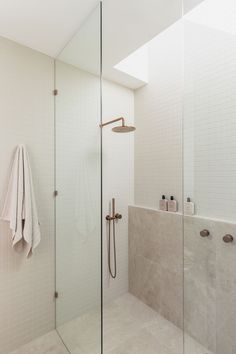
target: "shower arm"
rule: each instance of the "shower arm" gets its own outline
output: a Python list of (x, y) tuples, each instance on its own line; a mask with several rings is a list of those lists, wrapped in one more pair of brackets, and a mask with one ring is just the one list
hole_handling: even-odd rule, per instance
[(124, 128), (125, 124), (125, 121), (123, 117), (119, 117), (121, 118), (117, 118), (113, 120), (109, 121), (105, 123), (100, 124), (100, 126), (101, 128), (107, 125), (120, 121), (122, 121), (122, 125)]

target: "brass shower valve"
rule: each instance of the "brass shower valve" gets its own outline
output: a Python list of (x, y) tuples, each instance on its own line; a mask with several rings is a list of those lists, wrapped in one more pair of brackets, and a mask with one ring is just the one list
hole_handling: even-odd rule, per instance
[(120, 219), (122, 219), (122, 215), (118, 213), (117, 213), (113, 216), (107, 215), (106, 218), (107, 221), (115, 220)]

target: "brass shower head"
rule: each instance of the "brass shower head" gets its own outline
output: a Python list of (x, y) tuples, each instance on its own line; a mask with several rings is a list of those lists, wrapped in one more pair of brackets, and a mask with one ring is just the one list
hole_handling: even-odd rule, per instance
[(122, 121), (122, 125), (121, 126), (117, 126), (113, 128), (112, 129), (113, 132), (121, 133), (125, 133), (134, 131), (136, 128), (133, 126), (129, 126), (125, 125), (125, 121), (123, 117), (121, 117), (116, 119), (115, 119), (107, 122), (100, 125), (100, 127), (103, 127), (107, 125), (111, 124), (115, 122)]
[(135, 130), (136, 128), (132, 126), (128, 126), (124, 125), (125, 126), (121, 125), (123, 126), (119, 126), (112, 128), (113, 133), (114, 132), (121, 133), (131, 132)]

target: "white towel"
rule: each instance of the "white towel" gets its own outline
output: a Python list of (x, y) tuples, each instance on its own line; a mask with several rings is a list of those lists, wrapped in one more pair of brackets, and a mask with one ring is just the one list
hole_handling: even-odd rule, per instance
[(15, 153), (8, 186), (2, 210), (0, 216), (1, 219), (9, 222), (12, 233), (13, 248), (18, 252), (26, 252), (27, 257), (31, 256), (35, 248), (39, 245), (41, 237), (34, 192), (33, 187), (32, 177), (28, 154), (24, 145), (18, 145)]

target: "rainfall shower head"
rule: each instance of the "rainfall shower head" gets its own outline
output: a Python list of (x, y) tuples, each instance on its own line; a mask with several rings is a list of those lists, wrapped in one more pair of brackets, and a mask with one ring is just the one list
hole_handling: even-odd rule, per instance
[(117, 126), (113, 128), (112, 129), (113, 132), (122, 133), (126, 133), (134, 131), (136, 128), (133, 126), (129, 126), (125, 125), (125, 121), (123, 117), (121, 117), (116, 119), (115, 119), (107, 122), (100, 125), (100, 127), (103, 127), (107, 125), (111, 124), (115, 122), (122, 121), (122, 125), (121, 126)]
[(123, 126), (119, 126), (112, 128), (113, 133), (114, 132), (121, 133), (125, 133), (134, 131), (136, 128), (132, 126), (128, 126), (122, 125)]

